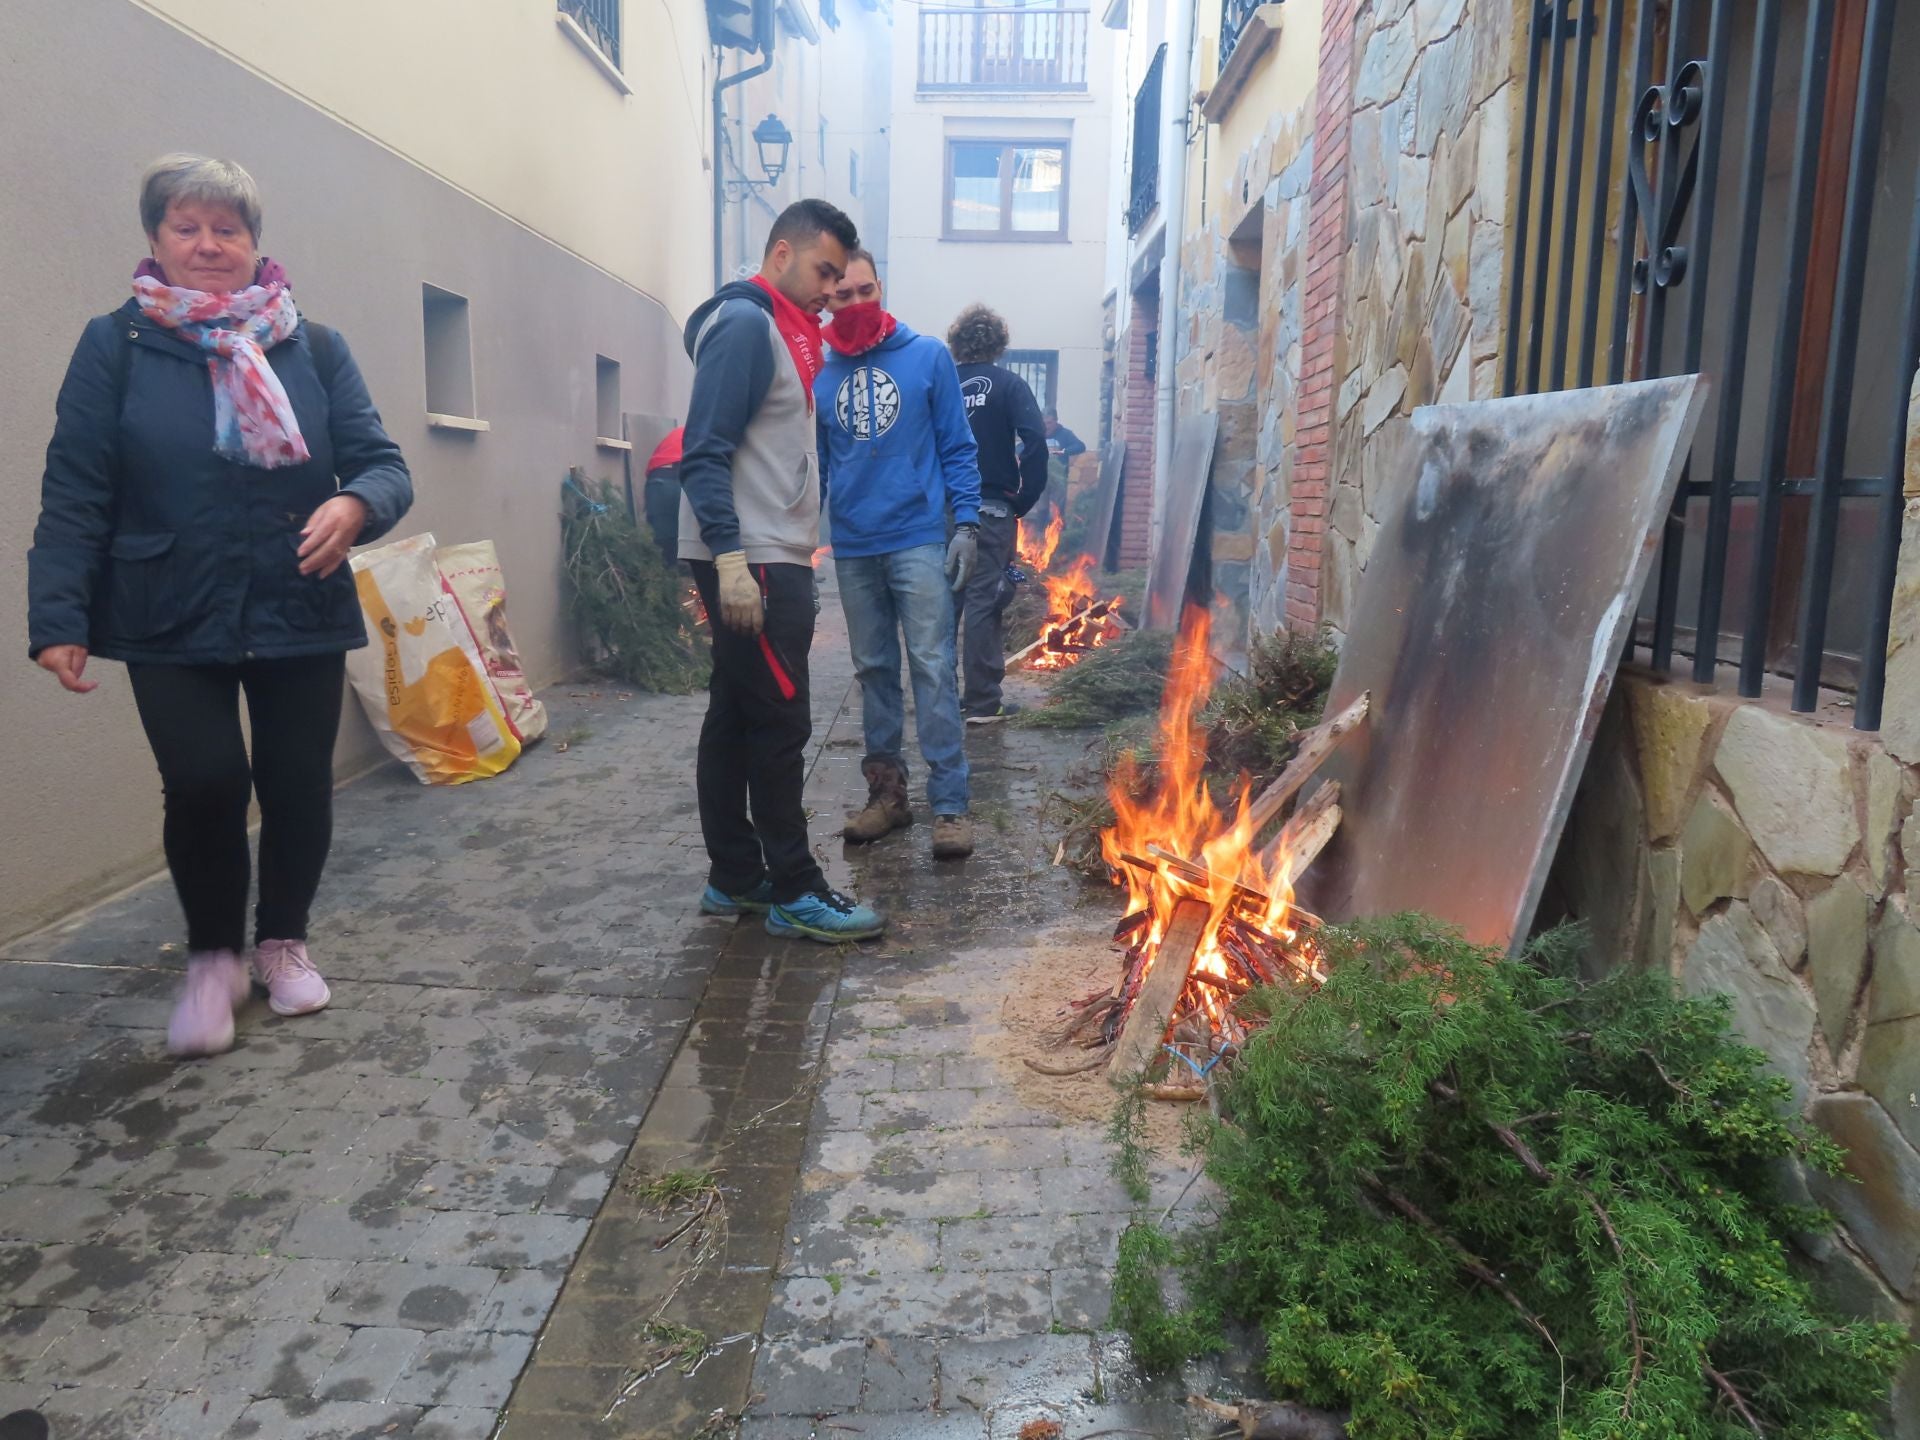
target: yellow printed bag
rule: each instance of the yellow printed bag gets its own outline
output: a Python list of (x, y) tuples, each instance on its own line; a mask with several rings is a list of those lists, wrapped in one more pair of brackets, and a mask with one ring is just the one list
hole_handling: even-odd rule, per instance
[(348, 654), (348, 674), (373, 727), (385, 747), (425, 784), (456, 784), (501, 773), (518, 757), (521, 748), (487, 676), (472, 636), (446, 593), (434, 560), (435, 538), (428, 532), (354, 556), (351, 565), (371, 644)]

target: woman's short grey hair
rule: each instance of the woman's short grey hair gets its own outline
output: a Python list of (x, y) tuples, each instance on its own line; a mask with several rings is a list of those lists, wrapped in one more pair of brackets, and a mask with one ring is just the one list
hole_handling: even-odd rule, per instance
[(156, 234), (172, 202), (183, 201), (223, 206), (238, 214), (258, 244), (262, 229), (262, 211), (258, 188), (252, 176), (237, 163), (189, 153), (174, 153), (159, 158), (146, 169), (140, 188), (140, 213), (143, 230), (150, 236)]

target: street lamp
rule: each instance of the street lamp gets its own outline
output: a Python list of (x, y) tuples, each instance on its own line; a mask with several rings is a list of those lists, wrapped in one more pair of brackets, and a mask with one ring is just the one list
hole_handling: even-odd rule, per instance
[(758, 150), (760, 163), (768, 185), (776, 183), (784, 173), (793, 136), (775, 114), (770, 114), (751, 131)]

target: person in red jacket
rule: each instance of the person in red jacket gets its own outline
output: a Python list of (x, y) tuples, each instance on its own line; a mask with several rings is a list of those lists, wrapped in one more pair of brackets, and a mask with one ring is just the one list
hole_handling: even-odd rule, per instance
[(684, 427), (675, 427), (656, 448), (646, 463), (644, 493), (644, 516), (657, 546), (670, 568), (676, 563), (680, 496), (679, 468), (682, 457)]

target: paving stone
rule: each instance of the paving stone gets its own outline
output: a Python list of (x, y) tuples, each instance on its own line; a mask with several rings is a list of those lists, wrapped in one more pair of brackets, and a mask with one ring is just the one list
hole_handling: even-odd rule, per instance
[(90, 1440), (142, 1440), (153, 1432), (155, 1422), (169, 1407), (172, 1397), (165, 1392), (88, 1385), (55, 1389), (40, 1406), (56, 1437), (86, 1437)]
[(854, 1177), (815, 1175), (804, 1178), (808, 1187), (792, 1204), (793, 1223), (805, 1227), (828, 1225), (840, 1226), (876, 1220), (898, 1221), (955, 1218), (976, 1214), (982, 1210), (983, 1187), (981, 1175), (971, 1172), (940, 1173), (918, 1172), (901, 1176), (865, 1175)]
[(557, 1170), (538, 1206), (544, 1212), (569, 1214), (590, 1217), (597, 1213), (612, 1183), (614, 1172), (611, 1167), (589, 1166), (565, 1166)]
[(496, 1271), (477, 1267), (374, 1261), (356, 1264), (323, 1306), (319, 1316), (323, 1321), (353, 1325), (377, 1325), (433, 1330), (471, 1326), (497, 1280)]
[(845, 1279), (831, 1306), (830, 1334), (834, 1338), (863, 1338), (875, 1334), (921, 1336), (980, 1334), (986, 1324), (986, 1284), (983, 1276), (969, 1273), (949, 1274), (929, 1273), (916, 1275), (899, 1274), (874, 1277), (858, 1276)]
[(1106, 1265), (1120, 1223), (1104, 1215), (1052, 1215), (1021, 1217), (993, 1216), (981, 1219), (952, 1221), (941, 1225), (939, 1263), (951, 1270), (1050, 1270), (1056, 1268)]
[(272, 1257), (202, 1253), (186, 1256), (157, 1289), (147, 1303), (155, 1311), (169, 1314), (226, 1317), (251, 1311), (259, 1294), (279, 1275), (287, 1262)]
[(953, 1340), (939, 1347), (943, 1404), (984, 1411), (1004, 1404), (1036, 1400), (1065, 1406), (1078, 1397), (1093, 1397), (1098, 1388), (1094, 1343), (1086, 1336), (1040, 1334), (1013, 1340)]
[(408, 1366), (426, 1336), (421, 1330), (366, 1326), (352, 1331), (348, 1341), (322, 1375), (313, 1392), (321, 1399), (384, 1402), (395, 1383)]
[(812, 1275), (885, 1273), (896, 1271), (925, 1271), (940, 1263), (941, 1224), (934, 1221), (862, 1221), (844, 1225), (809, 1225), (797, 1227), (798, 1233), (782, 1253), (782, 1269), (789, 1273)]
[(393, 1399), (403, 1403), (465, 1407), (499, 1407), (505, 1404), (534, 1344), (531, 1336), (488, 1332), (446, 1331), (428, 1336), (391, 1392)]
[(1061, 1269), (1051, 1273), (1053, 1324), (1070, 1331), (1096, 1331), (1108, 1328), (1112, 1297), (1112, 1276), (1107, 1268), (1093, 1269)]
[(348, 1278), (354, 1268), (351, 1262), (332, 1260), (293, 1259), (284, 1262), (272, 1277), (254, 1292), (248, 1314), (262, 1320), (314, 1320), (336, 1288)]
[(867, 1346), (864, 1340), (845, 1340), (825, 1343), (771, 1341), (761, 1347), (753, 1371), (753, 1390), (764, 1398), (759, 1404), (772, 1414), (814, 1415), (852, 1408), (860, 1403)]
[(368, 1188), (379, 1164), (375, 1158), (356, 1154), (345, 1155), (294, 1153), (282, 1156), (258, 1183), (258, 1193), (264, 1197), (293, 1201), (326, 1202), (340, 1201), (361, 1193)]
[(364, 1210), (352, 1204), (312, 1204), (298, 1213), (280, 1246), (286, 1255), (301, 1258), (364, 1260), (403, 1256), (424, 1233), (432, 1213), (423, 1209), (399, 1208)]
[(350, 1332), (345, 1326), (296, 1321), (234, 1320), (210, 1323), (182, 1319), (187, 1332), (158, 1360), (149, 1383), (171, 1390), (238, 1391), (254, 1396), (307, 1396), (349, 1340)]
[(412, 1198), (413, 1203), (446, 1210), (484, 1210), (501, 1212), (539, 1209), (558, 1172), (554, 1167), (505, 1164), (460, 1164), (448, 1162), (435, 1165), (422, 1179)]
[(15, 1240), (42, 1244), (85, 1241), (98, 1236), (118, 1213), (112, 1198), (96, 1192), (49, 1185), (26, 1183), (11, 1185), (0, 1191), (0, 1241)]
[(409, 1440), (488, 1440), (494, 1433), (500, 1417), (494, 1408), (469, 1408), (441, 1405), (428, 1410), (416, 1421), (409, 1433)]
[(164, 1283), (182, 1257), (164, 1252), (139, 1251), (116, 1245), (47, 1245), (31, 1253), (31, 1266), (14, 1275), (7, 1287), (6, 1299), (15, 1305), (65, 1307), (88, 1311), (114, 1308), (136, 1312)]
[(1044, 1272), (995, 1271), (979, 1277), (984, 1298), (985, 1316), (984, 1333), (990, 1336), (1008, 1337), (1050, 1332), (1054, 1325), (1053, 1295), (1049, 1276)]
[(503, 1272), (494, 1288), (490, 1290), (474, 1316), (473, 1329), (538, 1334), (560, 1293), (566, 1277), (556, 1271), (508, 1270)]
[(930, 1409), (939, 1398), (938, 1341), (877, 1336), (867, 1338), (861, 1411), (871, 1414)]
[(87, 1312), (79, 1309), (37, 1306), (19, 1307), (8, 1306), (0, 1310), (0, 1381), (14, 1382), (42, 1373), (40, 1362), (48, 1351), (87, 1318)]
[(579, 1217), (527, 1213), (497, 1214), (486, 1212), (448, 1210), (436, 1212), (409, 1254), (411, 1260), (516, 1269), (566, 1269), (587, 1234), (590, 1221)]
[(130, 1189), (206, 1196), (215, 1198), (256, 1191), (264, 1176), (273, 1168), (279, 1157), (259, 1150), (215, 1149), (210, 1146), (181, 1146), (157, 1152), (148, 1163), (129, 1174), (123, 1182)]
[(228, 1432), (228, 1440), (384, 1440), (388, 1437), (406, 1434), (422, 1413), (418, 1407), (395, 1404), (275, 1398), (251, 1403)]
[(1100, 1166), (989, 1174), (984, 1177), (982, 1197), (985, 1208), (994, 1216), (1046, 1215), (1070, 1215), (1084, 1213), (1110, 1213), (1129, 1209), (1130, 1199), (1124, 1186), (1112, 1175), (1110, 1167)]
[(225, 1436), (254, 1399), (250, 1396), (235, 1392), (194, 1391), (172, 1396), (162, 1410), (148, 1422), (148, 1428), (142, 1432), (142, 1440), (205, 1440), (214, 1436)]
[(46, 1185), (58, 1180), (78, 1163), (83, 1153), (79, 1145), (67, 1140), (41, 1136), (30, 1136), (0, 1141), (0, 1175), (8, 1186), (22, 1184)]
[(375, 1121), (361, 1113), (304, 1109), (295, 1111), (271, 1136), (262, 1149), (274, 1151), (342, 1155), (352, 1150)]

